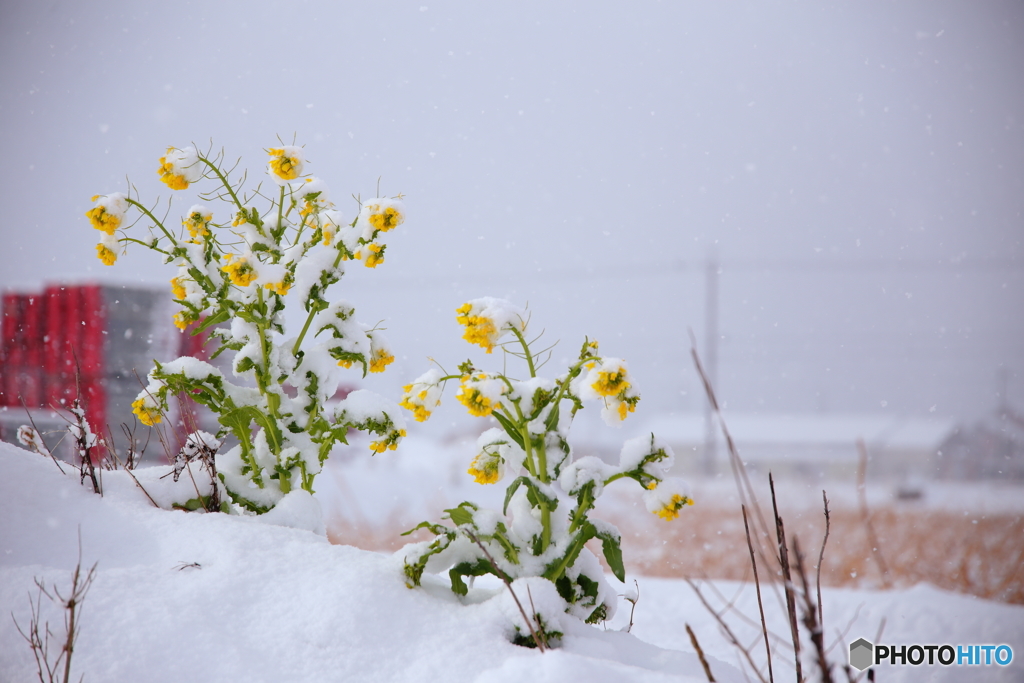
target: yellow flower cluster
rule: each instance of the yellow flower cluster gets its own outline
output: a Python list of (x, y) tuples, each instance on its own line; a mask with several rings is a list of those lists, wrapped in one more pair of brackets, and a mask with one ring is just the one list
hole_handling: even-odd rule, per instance
[(370, 211), (369, 222), (374, 229), (386, 232), (401, 224), (404, 220), (403, 214), (393, 206), (389, 206), (382, 209), (380, 205), (374, 204), (367, 207)]
[[(468, 410), (471, 415), (482, 417), (490, 416), (493, 411), (502, 408), (500, 400), (494, 396), (495, 393), (502, 394), (500, 380), (494, 380), (485, 373), (479, 373), (473, 376), (467, 375), (462, 378), (456, 397)], [(499, 386), (498, 392), (490, 391), (495, 386)]]
[(303, 164), (301, 155), (297, 147), (286, 146), (282, 148), (272, 148), (267, 151), (272, 157), (269, 163), (269, 167), (273, 174), (279, 178), (286, 181), (295, 180), (301, 175)]
[(116, 262), (117, 256), (116, 252), (112, 250), (103, 243), (98, 243), (96, 247), (98, 257), (104, 265), (111, 266)]
[(592, 389), (600, 396), (616, 396), (624, 393), (630, 387), (630, 383), (626, 380), (626, 370), (620, 366), (609, 370), (600, 370), (597, 374), (597, 379), (591, 385)]
[(193, 240), (199, 237), (205, 237), (210, 235), (208, 224), (212, 219), (212, 212), (205, 209), (199, 206), (193, 206), (186, 220), (183, 221), (183, 225), (187, 228)]
[(485, 316), (471, 315), (472, 307), (471, 303), (467, 303), (457, 309), (457, 322), (467, 328), (462, 338), (471, 343), (483, 347), (488, 354), (492, 352), (499, 335), (493, 320)]
[(290, 279), (286, 277), (284, 280), (276, 283), (268, 283), (264, 285), (265, 288), (274, 292), (282, 296), (286, 295), (292, 286)]
[(141, 423), (148, 426), (152, 426), (163, 421), (159, 410), (149, 398), (144, 396), (138, 399), (132, 403), (132, 411), (139, 419)]
[(440, 399), (441, 389), (438, 383), (441, 376), (435, 369), (426, 373), (413, 382), (403, 387), (403, 395), (398, 405), (413, 412), (416, 421), (423, 422), (429, 418), (433, 409), (440, 405)]
[(378, 348), (373, 353), (370, 362), (369, 371), (375, 373), (380, 373), (385, 371), (386, 366), (390, 364), (395, 360), (393, 355), (389, 353), (386, 349)]
[(481, 484), (493, 484), (498, 482), (501, 478), (501, 461), (498, 455), (482, 451), (473, 460), (467, 472), (473, 476), (476, 483)]
[[(98, 205), (91, 209), (85, 214), (89, 219), (93, 227), (104, 232), (109, 235), (113, 235), (115, 231), (120, 225), (122, 217), (116, 214), (108, 212), (106, 206)], [(93, 197), (94, 202), (98, 197)]]
[(673, 494), (670, 500), (654, 513), (666, 521), (670, 521), (678, 518), (680, 510), (687, 505), (693, 505), (693, 500), (687, 496), (678, 494)]
[(388, 434), (386, 438), (376, 441), (372, 441), (369, 445), (370, 449), (375, 453), (381, 453), (387, 450), (396, 450), (398, 446), (398, 441), (406, 436), (406, 430), (402, 429)]
[(189, 185), (189, 181), (175, 162), (175, 153), (180, 151), (173, 147), (169, 147), (165, 156), (161, 157), (159, 161), (158, 175), (160, 176), (160, 180), (172, 190), (183, 190), (187, 189)]
[(383, 252), (384, 247), (375, 243), (370, 243), (365, 246), (366, 251), (365, 255), (361, 248), (354, 253), (355, 258), (364, 260), (364, 265), (369, 268), (374, 268), (378, 265), (384, 262)]
[(178, 300), (182, 300), (186, 298), (187, 294), (184, 284), (184, 279), (181, 277), (175, 277), (170, 282), (174, 299)]
[(246, 257), (235, 258), (234, 254), (226, 252), (225, 257), (227, 264), (220, 269), (227, 273), (233, 284), (242, 287), (248, 286), (257, 276), (256, 270)]
[(625, 362), (614, 358), (606, 358), (589, 362), (584, 366), (588, 372), (584, 380), (581, 397), (585, 399), (597, 398), (603, 402), (602, 416), (607, 423), (613, 424), (624, 421), (629, 414), (635, 411), (636, 405), (640, 399), (633, 389)]

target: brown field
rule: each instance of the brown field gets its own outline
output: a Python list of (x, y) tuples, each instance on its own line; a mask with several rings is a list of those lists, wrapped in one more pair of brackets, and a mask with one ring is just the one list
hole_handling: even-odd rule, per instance
[[(940, 588), (1008, 603), (1024, 604), (1024, 515), (1006, 513), (981, 515), (930, 509), (906, 509), (893, 505), (880, 506), (870, 512), (871, 525), (878, 540), (878, 552), (873, 552), (865, 519), (856, 506), (832, 508), (830, 533), (822, 565), (822, 585), (864, 588), (905, 587), (926, 581)], [(618, 512), (598, 515), (616, 524), (622, 533), (624, 558), (629, 572), (649, 576), (752, 580), (752, 575), (741, 513), (737, 506), (709, 504), (686, 507), (679, 519), (668, 523), (651, 515), (618, 508)], [(397, 535), (411, 526), (394, 518), (376, 527), (335, 519), (327, 526), (330, 541), (376, 551), (393, 551), (410, 541), (430, 536), (401, 537)], [(799, 538), (809, 572), (814, 573), (825, 527), (822, 511), (805, 508), (781, 511), (788, 539)], [(766, 562), (759, 561), (759, 575), (764, 581)], [(772, 509), (761, 502), (769, 524)], [(758, 525), (752, 518), (750, 527), (756, 538)]]

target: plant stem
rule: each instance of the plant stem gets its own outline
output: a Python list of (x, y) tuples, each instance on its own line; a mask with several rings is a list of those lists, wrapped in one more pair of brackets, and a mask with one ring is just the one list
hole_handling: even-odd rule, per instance
[(130, 204), (136, 207), (148, 217), (160, 228), (175, 247), (178, 246), (177, 242), (173, 236), (155, 216), (151, 212), (147, 207), (129, 197), (125, 197), (126, 201)]
[[(323, 309), (318, 309), (315, 305), (311, 305), (309, 313), (302, 329), (292, 349), (292, 355), (295, 356), (298, 354), (301, 344), (316, 314)], [(338, 254), (332, 268), (337, 269), (342, 259), (343, 253), (339, 248)]]
[(526, 341), (521, 331), (513, 325), (509, 326), (519, 341), (524, 350), (525, 358), (528, 364), (531, 379), (537, 376), (532, 354)]
[(232, 187), (226, 178), (217, 166), (208, 159), (203, 156), (199, 155), (199, 159), (209, 166), (214, 172), (220, 180), (227, 190), (233, 201), (240, 211), (244, 211), (244, 208), (235, 193)]

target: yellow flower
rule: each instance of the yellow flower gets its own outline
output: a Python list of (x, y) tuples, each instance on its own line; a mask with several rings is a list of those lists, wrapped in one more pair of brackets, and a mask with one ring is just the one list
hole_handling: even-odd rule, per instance
[(488, 316), (470, 315), (472, 307), (471, 303), (467, 303), (457, 309), (457, 321), (466, 327), (463, 337), (468, 342), (482, 347), (490, 354), (493, 350), (498, 333), (494, 323)]
[(470, 468), (466, 471), (473, 476), (476, 483), (481, 484), (493, 484), (498, 482), (501, 478), (500, 457), (488, 453), (485, 451), (478, 454), (472, 462)]
[(272, 157), (269, 163), (269, 167), (273, 174), (282, 180), (289, 181), (298, 178), (302, 171), (303, 163), (301, 153), (299, 148), (290, 146), (286, 146), (282, 148), (272, 148), (267, 151)]
[(183, 224), (189, 231), (192, 238), (203, 237), (210, 235), (208, 225), (212, 217), (212, 213), (200, 206), (193, 206), (187, 218)]
[(500, 380), (490, 380), (486, 373), (480, 373), (475, 376), (464, 376), (456, 397), (468, 410), (473, 416), (485, 417), (490, 415), (495, 410), (502, 408), (500, 401), (494, 394), (494, 386), (499, 387), (498, 396), (501, 396), (503, 385), (499, 384)]
[(340, 360), (339, 360), (337, 364), (342, 367), (346, 368), (350, 368), (352, 366), (353, 362), (352, 360), (344, 359)]
[[(384, 247), (375, 243), (371, 243), (365, 246), (369, 253), (365, 255), (364, 265), (369, 268), (374, 268), (378, 265), (384, 262), (383, 252)], [(358, 250), (355, 254), (357, 258), (363, 258)]]
[(170, 282), (174, 299), (178, 300), (182, 300), (186, 298), (187, 294), (184, 284), (184, 279), (180, 277), (175, 277)]
[(116, 262), (117, 254), (103, 243), (96, 244), (97, 256), (106, 266), (111, 266)]
[(173, 317), (173, 321), (176, 327), (183, 331), (186, 330), (190, 322), (188, 319), (188, 314), (184, 311), (178, 311)]
[(93, 227), (106, 233), (106, 234), (113, 235), (116, 229), (120, 226), (121, 220), (121, 216), (107, 212), (106, 207), (102, 206), (96, 206), (84, 214), (88, 217)]
[(617, 410), (620, 421), (624, 421), (629, 413), (635, 412), (635, 403), (625, 401), (621, 401), (617, 407)]
[(371, 359), (369, 368), (370, 372), (377, 373), (384, 372), (387, 365), (391, 364), (394, 360), (394, 356), (384, 349), (379, 348), (375, 350)]
[(673, 494), (670, 500), (655, 512), (656, 515), (668, 521), (678, 518), (680, 510), (687, 505), (693, 505), (693, 500), (687, 496), (678, 494)]
[(159, 161), (158, 176), (171, 190), (183, 190), (188, 188), (190, 183), (199, 180), (201, 176), (198, 154), (193, 146), (183, 149), (169, 147), (165, 155)]
[(406, 429), (390, 432), (385, 439), (374, 441), (369, 444), (370, 449), (375, 453), (380, 453), (386, 450), (396, 450), (398, 446), (398, 441), (406, 436)]
[(620, 366), (611, 370), (600, 370), (596, 381), (591, 384), (591, 388), (600, 396), (613, 396), (620, 395), (630, 387), (630, 383), (626, 379), (626, 370)]
[(228, 263), (220, 269), (227, 273), (233, 284), (242, 287), (248, 286), (257, 276), (256, 270), (246, 257), (241, 257), (236, 260), (233, 254), (228, 253), (224, 255)]
[(264, 285), (265, 288), (275, 292), (280, 295), (283, 296), (287, 294), (292, 284), (286, 276), (286, 279), (276, 283), (268, 283)]
[(368, 207), (370, 211), (369, 221), (375, 230), (379, 230), (385, 232), (389, 231), (404, 221), (404, 216), (400, 211), (391, 206), (381, 209), (380, 205), (371, 205)]
[(427, 420), (431, 414), (431, 410), (440, 405), (441, 388), (438, 383), (442, 376), (437, 370), (430, 370), (413, 382), (403, 387), (403, 395), (398, 405), (413, 412), (416, 421), (422, 422)]
[(161, 422), (162, 418), (159, 409), (146, 397), (141, 397), (132, 403), (132, 409), (134, 413), (144, 425), (151, 426)]

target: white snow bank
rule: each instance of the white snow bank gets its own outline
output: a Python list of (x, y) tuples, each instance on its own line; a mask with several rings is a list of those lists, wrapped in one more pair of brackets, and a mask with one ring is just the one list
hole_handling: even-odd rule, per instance
[[(510, 624), (503, 587), (475, 588), (463, 601), (454, 596), (441, 577), (425, 577), (423, 589), (410, 590), (404, 585), (401, 563), (394, 557), (331, 544), (313, 532), (254, 522), (254, 518), (156, 509), (123, 473), (104, 473), (105, 498), (80, 485), (76, 474), (62, 475), (50, 460), (6, 444), (0, 446), (0, 680), (34, 680), (35, 663), (10, 614), (25, 628), (30, 618), (28, 594), (34, 594), (33, 577), (66, 588), (77, 558), (80, 529), (84, 567), (98, 561), (97, 577), (82, 606), (80, 638), (73, 657), (73, 677), (84, 673), (86, 681), (120, 680), (175, 681), (200, 679), (270, 681), (457, 681), (521, 682), (526, 675), (537, 681), (702, 681), (704, 675), (694, 654), (650, 645), (629, 634), (602, 630), (565, 617), (562, 648), (545, 654), (509, 643)], [(712, 661), (719, 681), (742, 681), (742, 676), (727, 663)], [(63, 615), (46, 607), (45, 616), (58, 632)], [(309, 502), (295, 500), (300, 511)]]

